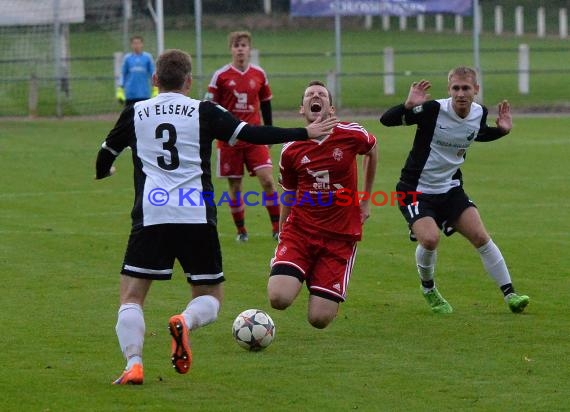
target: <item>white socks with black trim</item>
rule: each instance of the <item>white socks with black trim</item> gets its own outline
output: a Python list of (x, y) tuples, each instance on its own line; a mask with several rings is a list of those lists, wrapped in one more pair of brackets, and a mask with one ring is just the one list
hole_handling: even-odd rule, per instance
[[(433, 289), (435, 284), (433, 281), (434, 278), (435, 264), (437, 256), (437, 250), (428, 250), (418, 243), (415, 254), (417, 270), (423, 285), (424, 293), (426, 293)], [(426, 283), (430, 283), (433, 285), (430, 287), (426, 287)]]
[(477, 249), (481, 257), (481, 259), (486, 270), (500, 288), (503, 285), (511, 283), (511, 278), (503, 257), (498, 247), (494, 243), (490, 238), (489, 242)]

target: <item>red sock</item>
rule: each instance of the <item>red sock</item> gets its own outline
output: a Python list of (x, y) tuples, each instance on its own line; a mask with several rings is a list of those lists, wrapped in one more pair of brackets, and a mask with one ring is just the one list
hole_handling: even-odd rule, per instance
[(230, 209), (234, 223), (237, 229), (238, 233), (246, 233), (245, 222), (245, 211), (244, 204), (239, 196), (238, 198), (230, 202)]
[(272, 231), (277, 233), (279, 229), (280, 207), (278, 201), (278, 196), (277, 191), (269, 194), (265, 193), (265, 200), (264, 198), (266, 208), (268, 212), (272, 226)]

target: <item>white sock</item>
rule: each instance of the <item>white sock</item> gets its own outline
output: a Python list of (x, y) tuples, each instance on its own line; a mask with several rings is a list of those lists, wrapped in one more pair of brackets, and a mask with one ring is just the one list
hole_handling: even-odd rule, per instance
[[(133, 303), (127, 303), (120, 306), (118, 313), (118, 318), (116, 326), (116, 332), (122, 353), (129, 363), (126, 367), (130, 367), (134, 363), (142, 363), (142, 352), (144, 340), (145, 326), (143, 311), (140, 305)], [(136, 362), (137, 357), (140, 361)]]
[(138, 356), (139, 355), (134, 355), (128, 359), (127, 364), (125, 369), (128, 370), (135, 364), (141, 364), (142, 366), (142, 357)]
[(511, 278), (503, 257), (499, 249), (491, 239), (488, 243), (478, 248), (477, 249), (480, 254), (484, 267), (489, 274), (495, 281), (499, 287), (503, 285), (511, 283)]
[(211, 323), (217, 319), (220, 304), (217, 298), (211, 295), (203, 295), (195, 298), (190, 301), (187, 307), (182, 314), (185, 318), (186, 324), (189, 330), (193, 330)]
[[(434, 279), (435, 264), (437, 256), (437, 250), (432, 251), (425, 248), (422, 245), (418, 244), (415, 253), (417, 270), (419, 275), (422, 282), (426, 282)], [(424, 293), (434, 288), (426, 288), (424, 285)]]

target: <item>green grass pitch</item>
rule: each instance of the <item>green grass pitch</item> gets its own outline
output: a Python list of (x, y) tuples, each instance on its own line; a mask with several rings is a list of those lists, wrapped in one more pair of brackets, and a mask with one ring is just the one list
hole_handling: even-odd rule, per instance
[[(0, 137), (1, 154), (0, 264), (2, 268), (0, 378), (0, 411), (264, 411), (424, 411), (433, 409), (451, 411), (570, 411), (568, 326), (570, 322), (569, 237), (568, 134), (570, 118), (515, 118), (512, 134), (496, 142), (472, 145), (464, 169), (466, 191), (478, 205), (487, 227), (504, 255), (518, 290), (531, 296), (531, 303), (523, 315), (510, 314), (494, 282), (484, 273), (478, 254), (459, 235), (442, 239), (436, 273), (441, 291), (455, 308), (453, 316), (433, 316), (422, 298), (414, 265), (414, 244), (408, 241), (405, 223), (396, 207), (375, 207), (361, 243), (346, 302), (332, 325), (323, 331), (311, 328), (306, 321), (306, 292), (285, 312), (270, 310), (265, 294), (268, 265), (274, 246), (266, 210), (257, 206), (246, 209), (251, 242), (237, 245), (227, 206), (218, 210), (226, 278), (226, 297), (218, 321), (192, 334), (195, 361), (189, 375), (177, 375), (170, 366), (168, 317), (182, 310), (190, 296), (178, 265), (172, 282), (154, 283), (146, 305), (145, 384), (140, 387), (115, 387), (110, 384), (124, 366), (115, 334), (119, 271), (129, 230), (132, 199), (132, 168), (129, 152), (117, 160), (118, 173), (109, 180), (93, 181), (95, 155), (113, 121), (3, 121)], [(365, 119), (361, 122), (379, 138), (380, 159), (375, 190), (392, 191), (412, 141), (413, 128), (383, 128), (377, 119)], [(247, 353), (231, 340), (231, 322), (240, 311), (254, 307), (267, 310), (276, 322), (277, 336), (271, 347), (260, 353)], [(277, 119), (277, 125), (298, 125), (302, 121)], [(249, 177), (246, 188), (257, 191), (258, 183)], [(226, 189), (226, 181), (214, 180), (218, 192)], [(275, 161), (280, 149), (273, 147)]]

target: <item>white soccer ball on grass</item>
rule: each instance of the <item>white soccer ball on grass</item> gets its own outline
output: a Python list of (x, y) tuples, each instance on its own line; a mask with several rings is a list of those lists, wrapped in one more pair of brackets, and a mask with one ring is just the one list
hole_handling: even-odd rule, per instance
[(275, 337), (275, 326), (273, 321), (269, 315), (264, 311), (259, 309), (249, 309), (240, 313), (233, 322), (232, 329), (232, 334), (237, 343), (243, 348), (250, 351), (259, 351), (265, 348), (271, 344)]

